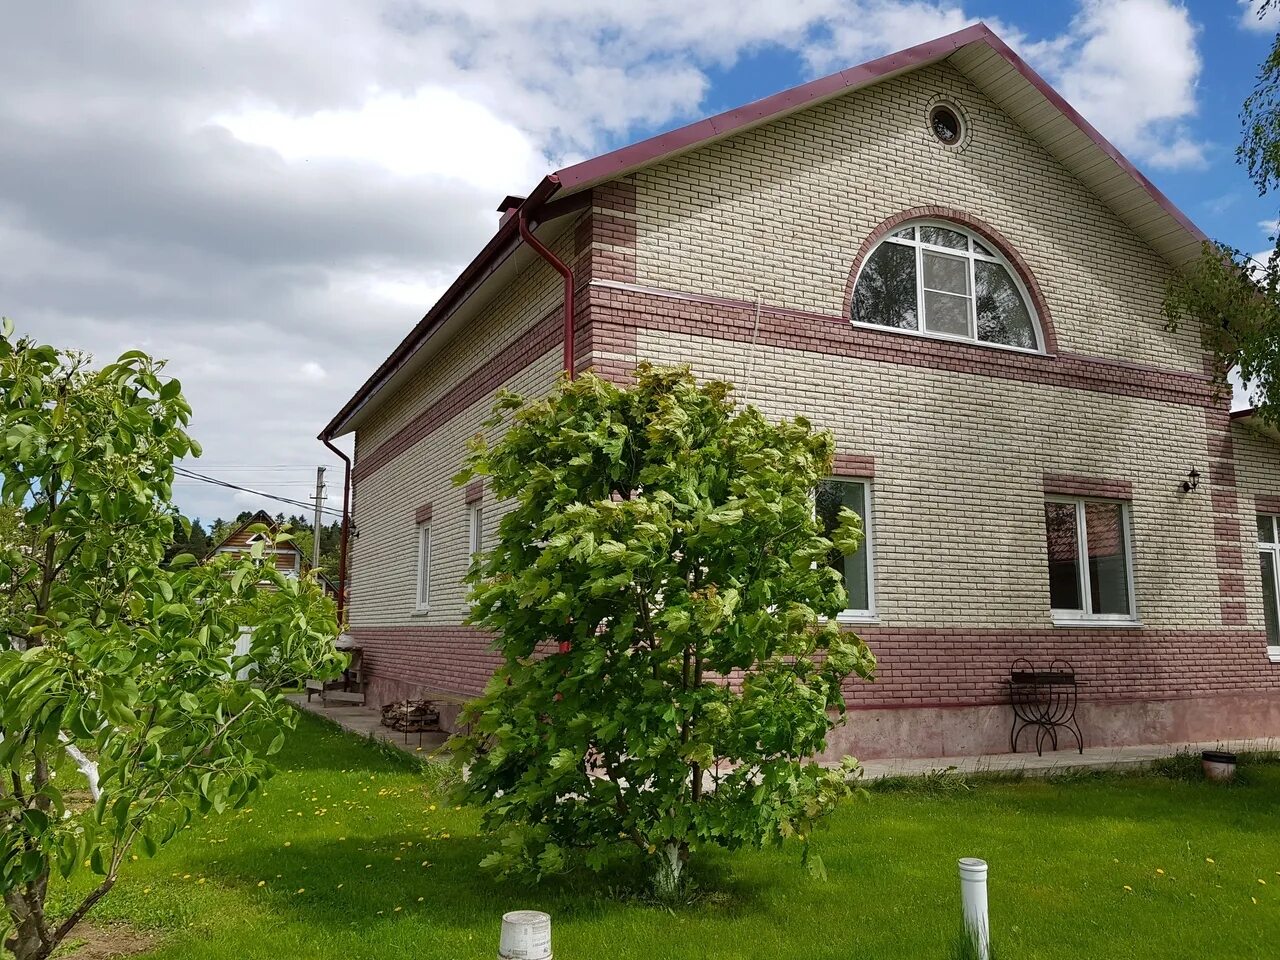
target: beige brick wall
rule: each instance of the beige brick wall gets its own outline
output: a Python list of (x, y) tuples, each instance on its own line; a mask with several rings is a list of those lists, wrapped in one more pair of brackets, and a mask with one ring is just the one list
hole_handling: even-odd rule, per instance
[[(464, 575), (467, 567), (468, 517), (464, 491), (450, 482), (462, 464), (467, 439), (474, 435), (491, 411), (497, 390), (490, 390), (355, 485), (354, 516), (359, 535), (352, 540), (350, 621), (353, 627), (400, 625), (429, 626), (459, 624), (466, 614)], [(355, 470), (417, 416), (476, 373), (499, 352), (527, 337), (531, 328), (562, 302), (562, 279), (541, 259), (533, 261), (394, 395), (380, 400), (373, 414), (357, 431)], [(416, 612), (417, 528), (414, 511), (425, 503), (433, 504), (431, 601), (428, 613)], [(510, 389), (537, 394), (546, 393), (560, 371), (561, 347), (528, 356), (529, 365), (502, 384)], [(490, 542), (505, 505), (484, 496), (485, 536)], [(575, 229), (570, 224), (550, 246), (560, 257), (571, 258)]]
[[(1167, 266), (1119, 219), (953, 67), (944, 63), (850, 94), (636, 173), (638, 283), (749, 300), (842, 316), (846, 283), (856, 251), (877, 224), (903, 210), (933, 203), (962, 210), (995, 226), (1027, 262), (1046, 296), (1061, 350), (1160, 365), (1201, 374), (1202, 354), (1195, 330), (1166, 333), (1159, 315)], [(927, 104), (938, 94), (953, 98), (968, 115), (972, 138), (963, 152), (943, 149), (924, 128)]]
[[(434, 626), (460, 624), (467, 613), (465, 575), (468, 563), (469, 520), (464, 488), (454, 486), (451, 479), (462, 466), (467, 440), (476, 434), (491, 411), (496, 392), (491, 392), (357, 485), (356, 518), (359, 535), (352, 543), (351, 625), (356, 628), (397, 625)], [(416, 611), (417, 538), (416, 508), (428, 503), (433, 506), (430, 610), (424, 614)], [(561, 355), (559, 347), (542, 355), (505, 385), (510, 389), (536, 396), (549, 390), (560, 371)], [(487, 489), (484, 496), (484, 544), (492, 545), (500, 517), (509, 509), (509, 503), (497, 502)]]
[[(1021, 382), (770, 348), (758, 348), (752, 381), (742, 391), (771, 417), (803, 415), (835, 434), (840, 452), (875, 456), (873, 506), (876, 603), (882, 624), (909, 626), (1045, 627), (1051, 625), (1043, 510), (1043, 474), (1057, 472), (1133, 482), (1134, 575), (1140, 619), (1149, 627), (1220, 625), (1219, 598), (1210, 497), (1185, 495), (1178, 489), (1190, 462), (1204, 462), (1206, 431), (1204, 409)], [(692, 362), (699, 376), (741, 380), (743, 360), (741, 345), (671, 333), (641, 330), (637, 345), (640, 356), (664, 363)]]

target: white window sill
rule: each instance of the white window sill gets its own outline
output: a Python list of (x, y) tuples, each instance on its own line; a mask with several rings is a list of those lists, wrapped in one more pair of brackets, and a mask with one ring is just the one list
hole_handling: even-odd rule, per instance
[(1053, 358), (1057, 356), (1040, 349), (1028, 348), (939, 333), (908, 328), (902, 328), (854, 320), (850, 320), (851, 325), (856, 328), (930, 340), (980, 347), (1026, 355)]
[(1280, 663), (1280, 646), (1268, 646), (1267, 650), (1267, 654), (1270, 661), (1276, 663)]
[(845, 611), (838, 614), (836, 618), (838, 623), (846, 624), (875, 624), (879, 623), (879, 617), (875, 612), (869, 611)]
[(411, 616), (422, 616), (426, 615), (430, 612), (430, 608), (427, 606), (418, 606), (412, 612)]
[(1055, 627), (1063, 627), (1078, 628), (1082, 627), (1099, 628), (1142, 629), (1145, 625), (1138, 619), (1115, 619), (1080, 617), (1060, 617), (1056, 616), (1052, 618), (1052, 622)]

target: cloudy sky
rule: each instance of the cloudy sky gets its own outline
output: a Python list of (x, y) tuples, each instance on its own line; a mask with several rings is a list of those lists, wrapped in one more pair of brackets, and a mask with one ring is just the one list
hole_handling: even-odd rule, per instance
[[(209, 4), (138, 0), (61, 0), (7, 7), (0, 57), (0, 309), (23, 331), (106, 358), (137, 346), (167, 358), (197, 411), (193, 430), (206, 449), (196, 468), (242, 485), (306, 499), (318, 464), (329, 464), (331, 504), (339, 504), (340, 467), (314, 439), (319, 429), (415, 322), (496, 228), (495, 204), (506, 193), (526, 194), (544, 172), (572, 161), (985, 18), (1212, 235), (1246, 249), (1263, 249), (1277, 202), (1258, 199), (1234, 158), (1238, 110), (1278, 25), (1257, 23), (1246, 0), (1079, 0), (1075, 2), (880, 0), (518, 0), (224, 0)], [(186, 481), (178, 493), (184, 510), (207, 520), (274, 503)]]

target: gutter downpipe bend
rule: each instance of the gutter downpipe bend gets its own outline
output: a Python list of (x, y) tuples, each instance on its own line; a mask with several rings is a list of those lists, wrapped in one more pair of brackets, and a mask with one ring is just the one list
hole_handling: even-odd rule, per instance
[(521, 210), (518, 214), (519, 234), (523, 240), (564, 278), (564, 344), (563, 365), (566, 376), (572, 381), (575, 374), (574, 328), (574, 278), (571, 269), (539, 240), (534, 235), (528, 226), (526, 214)]
[[(347, 578), (348, 546), (350, 522), (350, 495), (352, 466), (350, 458), (331, 443), (329, 438), (322, 435), (320, 439), (325, 446), (344, 462), (343, 518), (341, 531), (338, 579), (337, 618), (340, 629), (344, 627), (343, 622), (347, 590)], [(315, 536), (319, 536), (318, 530)]]

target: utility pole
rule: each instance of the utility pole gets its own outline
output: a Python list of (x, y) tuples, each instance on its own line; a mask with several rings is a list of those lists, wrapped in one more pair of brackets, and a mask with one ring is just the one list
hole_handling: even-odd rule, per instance
[(316, 476), (316, 488), (314, 498), (315, 502), (313, 524), (313, 549), (312, 564), (313, 568), (318, 568), (320, 564), (321, 550), (321, 534), (322, 508), (324, 503), (325, 491), (324, 476), (326, 468), (318, 465)]

